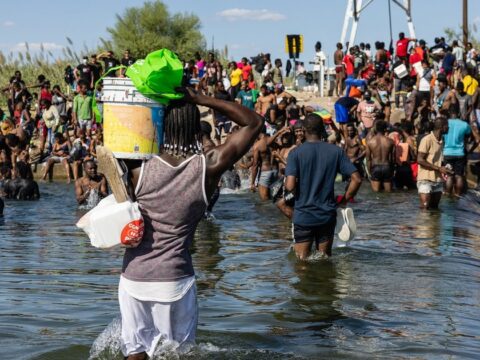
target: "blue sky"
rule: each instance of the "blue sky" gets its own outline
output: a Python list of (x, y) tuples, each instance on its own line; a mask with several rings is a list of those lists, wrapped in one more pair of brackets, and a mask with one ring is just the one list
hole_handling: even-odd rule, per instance
[[(215, 47), (222, 48), (228, 44), (230, 55), (237, 59), (243, 56), (253, 56), (262, 51), (271, 53), (273, 58), (280, 57), (285, 60), (284, 39), (286, 34), (304, 34), (305, 51), (300, 58), (308, 63), (313, 57), (313, 48), (316, 41), (321, 41), (325, 50), (330, 57), (340, 37), (347, 0), (245, 0), (241, 2), (228, 0), (164, 0), (171, 12), (193, 12), (201, 18), (202, 30), (210, 48), (213, 36), (215, 40)], [(109, 37), (106, 28), (115, 24), (115, 14), (120, 14), (128, 7), (142, 5), (142, 0), (54, 0), (41, 2), (36, 0), (22, 0), (20, 7), (16, 1), (2, 1), (2, 10), (0, 14), (0, 49), (4, 52), (24, 50), (22, 43), (28, 42), (33, 50), (38, 49), (40, 43), (58, 55), (62, 46), (67, 45), (66, 36), (70, 37), (77, 48), (94, 47), (98, 44), (98, 37)], [(462, 20), (461, 0), (413, 0), (413, 17), (417, 36), (432, 44), (434, 36), (443, 35), (445, 27), (458, 28)], [(357, 42), (363, 41), (373, 43), (377, 40), (389, 41), (387, 7), (387, 0), (375, 0), (362, 14), (357, 35)], [(407, 31), (405, 16), (396, 6), (392, 6), (393, 30), (395, 39), (399, 31)], [(470, 0), (470, 23), (480, 24), (480, 0)]]

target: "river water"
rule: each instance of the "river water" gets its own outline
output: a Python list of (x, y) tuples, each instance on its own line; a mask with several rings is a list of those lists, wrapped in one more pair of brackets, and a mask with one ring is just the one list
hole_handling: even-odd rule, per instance
[[(160, 349), (158, 358), (177, 359), (252, 359), (381, 358), (478, 359), (480, 352), (480, 198), (473, 194), (465, 201), (441, 200), (442, 211), (434, 213), (419, 212), (416, 193), (372, 194), (365, 183), (354, 207), (359, 228), (357, 239), (347, 248), (337, 249), (332, 259), (300, 263), (289, 253), (291, 226), (270, 203), (260, 203), (255, 194), (245, 193), (222, 195), (214, 211), (217, 220), (200, 224), (192, 251), (196, 269), (200, 315), (196, 347), (188, 354), (180, 355), (167, 349)], [(88, 239), (73, 225), (83, 213), (77, 209), (72, 186), (60, 184), (41, 185), (42, 199), (37, 202), (6, 202), (5, 216), (0, 222), (0, 359), (120, 359), (117, 290), (122, 253), (121, 249), (103, 251), (90, 247)]]

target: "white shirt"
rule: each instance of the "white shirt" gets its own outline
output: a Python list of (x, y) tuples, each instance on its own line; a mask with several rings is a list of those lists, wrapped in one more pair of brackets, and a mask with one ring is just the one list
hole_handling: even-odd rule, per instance
[(57, 126), (58, 126), (60, 118), (59, 115), (57, 108), (53, 105), (51, 105), (49, 109), (45, 109), (42, 115), (42, 117), (45, 122), (47, 128), (53, 128)]
[[(423, 70), (419, 83), (419, 91), (430, 91), (431, 87), (430, 80), (431, 82), (431, 77), (435, 76), (434, 75), (434, 73), (432, 69), (423, 69)], [(427, 77), (427, 79), (424, 75), (426, 71), (427, 72), (430, 71), (430, 76)]]
[(195, 282), (195, 276), (191, 276), (177, 281), (165, 282), (145, 282), (133, 281), (121, 276), (119, 287), (122, 286), (129, 295), (139, 300), (144, 301), (169, 302), (174, 302), (182, 298), (188, 291)]
[(314, 62), (315, 60), (314, 68), (313, 66), (313, 71), (320, 71), (320, 65), (326, 66), (325, 65), (326, 57), (323, 51), (318, 51), (320, 52), (316, 52)]
[(458, 46), (454, 48), (453, 47), (452, 53), (455, 57), (457, 61), (463, 61), (464, 49)]

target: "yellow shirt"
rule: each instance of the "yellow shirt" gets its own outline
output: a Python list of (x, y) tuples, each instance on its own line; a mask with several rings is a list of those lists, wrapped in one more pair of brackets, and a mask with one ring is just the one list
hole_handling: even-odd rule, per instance
[(238, 85), (241, 81), (243, 73), (242, 70), (237, 68), (238, 69), (233, 70), (230, 76), (231, 84), (231, 86), (234, 86)]
[[(422, 138), (417, 152), (427, 154), (426, 161), (436, 166), (440, 167), (442, 164), (443, 140), (438, 141), (432, 131), (430, 134)], [(423, 168), (419, 163), (418, 165), (418, 172), (417, 181), (422, 181), (443, 182), (440, 172)]]
[(463, 78), (464, 89), (467, 94), (473, 96), (479, 84), (477, 80), (471, 76), (469, 75), (468, 75)]

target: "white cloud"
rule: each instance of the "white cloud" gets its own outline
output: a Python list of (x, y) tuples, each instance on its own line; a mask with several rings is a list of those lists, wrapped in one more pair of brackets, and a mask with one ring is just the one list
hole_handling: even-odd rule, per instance
[(8, 20), (2, 23), (3, 27), (11, 27), (15, 25), (16, 24), (12, 21)]
[[(38, 43), (32, 42), (34, 43), (28, 43), (28, 49), (32, 51), (40, 51), (42, 47), (46, 51), (59, 50), (63, 48), (64, 48), (64, 46), (51, 42)], [(27, 44), (25, 43), (18, 43), (12, 47), (11, 50), (14, 51), (18, 52), (22, 52), (27, 50)]]
[(285, 20), (286, 16), (280, 13), (271, 10), (265, 9), (249, 9), (233, 8), (231, 9), (223, 10), (216, 15), (225, 18), (230, 21), (242, 20), (265, 21), (278, 21)]

